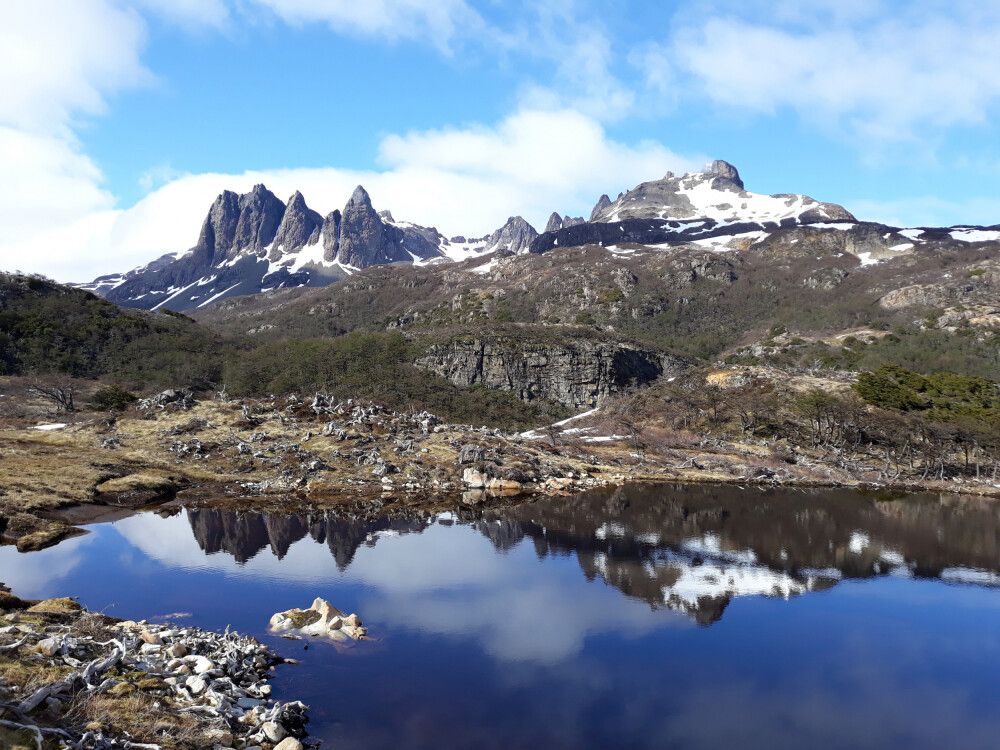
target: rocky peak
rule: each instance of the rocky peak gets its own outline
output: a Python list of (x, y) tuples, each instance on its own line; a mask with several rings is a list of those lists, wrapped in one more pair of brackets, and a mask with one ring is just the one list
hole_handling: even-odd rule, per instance
[(234, 192), (226, 190), (218, 196), (212, 205), (204, 221), (195, 250), (200, 256), (199, 260), (206, 261), (210, 264), (218, 257), (223, 257), (233, 245), (240, 212), (239, 203), (239, 196)]
[(369, 194), (362, 185), (358, 185), (353, 192), (348, 201), (345, 213), (347, 208), (358, 207), (364, 207), (368, 209), (372, 209), (372, 203)]
[(491, 251), (503, 250), (515, 254), (527, 252), (532, 242), (538, 235), (537, 230), (521, 216), (509, 217), (506, 223), (487, 238), (486, 246)]
[(746, 189), (743, 182), (736, 167), (727, 161), (721, 160), (714, 160), (705, 170), (707, 173), (727, 179), (739, 187), (739, 189)]
[(608, 208), (612, 205), (612, 201), (607, 194), (602, 194), (592, 210), (589, 220), (594, 221)]
[(358, 185), (344, 209), (341, 219), (338, 256), (341, 263), (352, 267), (363, 268), (373, 265), (411, 260), (410, 255), (402, 248), (402, 231), (391, 224), (386, 224), (373, 207), (370, 197), (363, 187)]
[(232, 257), (246, 249), (259, 254), (273, 242), (285, 210), (285, 205), (262, 184), (257, 184), (250, 192), (240, 196), (239, 201), (240, 216), (236, 227), (234, 241), (227, 256)]
[(581, 217), (571, 217), (567, 215), (560, 216), (557, 212), (553, 212), (550, 216), (543, 232), (550, 232), (584, 223), (586, 221)]
[(378, 212), (378, 214), (383, 221), (387, 223), (395, 223), (395, 220), (390, 210), (385, 209)]
[(839, 205), (819, 202), (808, 196), (796, 194), (764, 195), (747, 191), (737, 169), (725, 160), (715, 160), (702, 172), (674, 176), (669, 173), (662, 179), (642, 183), (611, 202), (603, 195), (591, 216), (591, 222), (612, 223), (630, 219), (689, 220), (709, 220), (719, 223), (779, 223), (785, 221), (804, 223), (828, 221), (855, 221), (854, 217)]
[(339, 248), (341, 219), (342, 215), (339, 210), (334, 210), (324, 218), (321, 230), (322, 239), (324, 250), (324, 260), (331, 262), (335, 260), (338, 254)]
[(296, 191), (289, 200), (273, 242), (270, 259), (275, 260), (285, 252), (292, 252), (308, 244), (313, 244), (318, 240), (323, 222), (322, 216), (317, 212), (309, 208), (300, 192)]

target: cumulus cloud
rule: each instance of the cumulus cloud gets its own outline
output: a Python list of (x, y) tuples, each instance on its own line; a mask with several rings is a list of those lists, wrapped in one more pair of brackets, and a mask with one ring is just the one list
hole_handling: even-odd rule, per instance
[(39, 255), (22, 256), (16, 249), (33, 245), (33, 239), (47, 227), (94, 223), (101, 214), (112, 209), (115, 198), (104, 188), (101, 170), (80, 148), (73, 131), (80, 117), (105, 113), (109, 97), (118, 91), (147, 82), (152, 76), (139, 60), (145, 34), (142, 20), (135, 12), (104, 0), (82, 0), (69, 4), (50, 0), (14, 4), (4, 10), (4, 21), (0, 29), (0, 165), (0, 260), (5, 268), (32, 266)]
[(335, 167), (245, 171), (237, 174), (211, 173), (181, 176), (166, 183), (126, 210), (99, 209), (73, 222), (0, 246), (0, 259), (9, 268), (13, 259), (32, 257), (35, 268), (63, 280), (81, 280), (135, 266), (170, 251), (184, 250), (193, 245), (210, 202), (224, 189), (243, 191), (262, 182), (284, 200), (300, 189), (310, 205), (322, 213), (342, 207), (356, 184), (364, 184), (378, 209), (391, 209), (395, 217), (438, 227), (444, 234), (486, 235), (512, 215), (522, 215), (539, 227), (551, 211), (587, 215), (601, 192), (617, 192), (670, 170), (682, 172), (699, 167), (705, 160), (686, 158), (653, 141), (630, 145), (613, 140), (597, 120), (572, 110), (522, 110), (492, 125), (405, 133), (384, 137), (378, 152), (379, 170), (348, 170)]
[(880, 3), (810, 3), (807, 10), (784, 2), (762, 8), (753, 2), (740, 13), (723, 3), (722, 14), (680, 17), (667, 42), (648, 48), (640, 61), (651, 83), (680, 78), (687, 90), (721, 105), (769, 114), (788, 107), (816, 126), (839, 128), (851, 136), (885, 142), (913, 139), (928, 130), (983, 123), (1000, 98), (1000, 52), (995, 42), (1000, 31), (1000, 11), (995, 5), (962, 1), (946, 4), (932, 0), (889, 7)]

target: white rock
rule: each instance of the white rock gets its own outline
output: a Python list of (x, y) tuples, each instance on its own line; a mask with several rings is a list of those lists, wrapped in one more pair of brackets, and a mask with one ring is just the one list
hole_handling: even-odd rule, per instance
[(185, 684), (193, 695), (200, 695), (207, 687), (205, 680), (198, 676), (191, 676), (186, 679)]
[(191, 663), (193, 672), (197, 675), (204, 674), (215, 668), (215, 664), (211, 660), (206, 657), (200, 655), (195, 657)]
[(299, 741), (291, 737), (287, 737), (275, 746), (274, 750), (303, 750), (303, 746)]
[(287, 737), (287, 731), (279, 724), (273, 721), (263, 722), (261, 726), (261, 730), (267, 739), (273, 743), (277, 743)]
[(46, 638), (38, 642), (36, 646), (37, 652), (47, 657), (53, 657), (60, 649), (60, 642), (54, 638)]
[(336, 640), (344, 640), (345, 638), (362, 639), (367, 632), (360, 624), (360, 619), (354, 614), (347, 616), (322, 598), (316, 598), (309, 609), (305, 610), (296, 608), (277, 613), (270, 618), (269, 627), (272, 632), (294, 634), (316, 637), (326, 637)]

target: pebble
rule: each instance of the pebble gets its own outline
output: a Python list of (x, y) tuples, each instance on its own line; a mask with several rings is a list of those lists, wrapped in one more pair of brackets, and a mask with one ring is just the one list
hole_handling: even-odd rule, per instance
[(303, 744), (293, 737), (287, 737), (277, 744), (274, 748), (274, 750), (303, 750)]

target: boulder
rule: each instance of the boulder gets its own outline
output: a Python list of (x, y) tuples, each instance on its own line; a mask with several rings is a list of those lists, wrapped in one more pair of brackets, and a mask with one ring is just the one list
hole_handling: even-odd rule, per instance
[(269, 630), (274, 633), (291, 636), (304, 636), (337, 640), (359, 640), (364, 638), (367, 632), (356, 614), (346, 615), (322, 598), (316, 598), (309, 609), (294, 608), (274, 614), (270, 619)]

